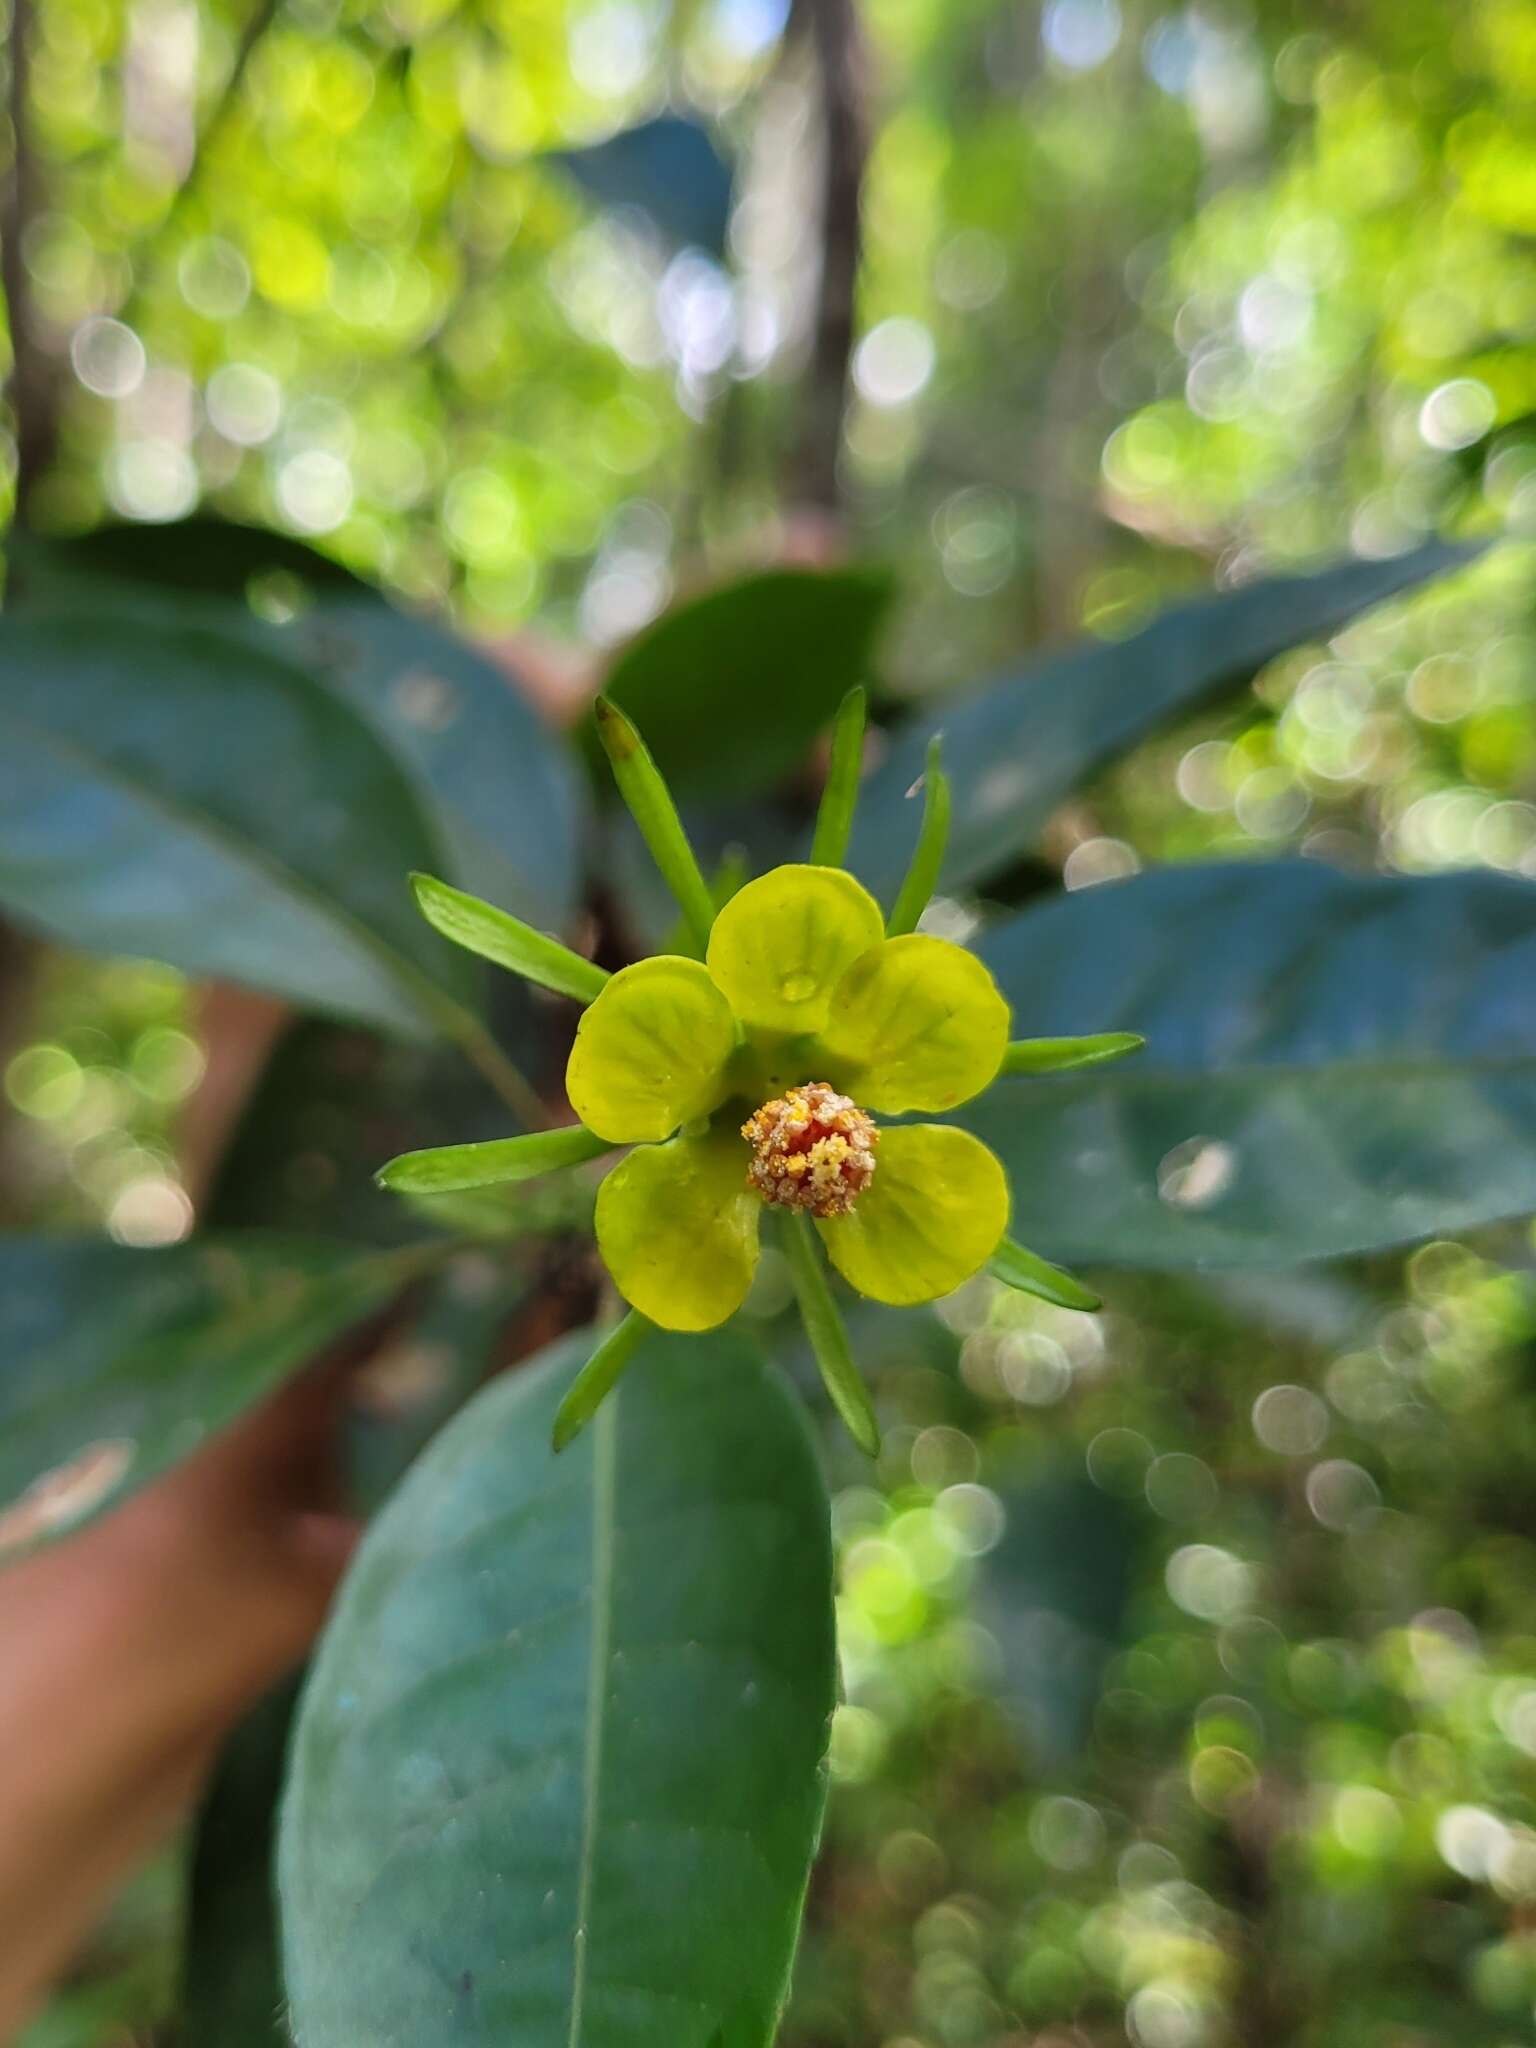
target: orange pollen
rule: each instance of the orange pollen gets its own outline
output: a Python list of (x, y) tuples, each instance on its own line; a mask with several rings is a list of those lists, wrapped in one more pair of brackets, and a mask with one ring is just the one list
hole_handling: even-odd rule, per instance
[(764, 1104), (741, 1127), (742, 1136), (754, 1147), (747, 1182), (765, 1201), (826, 1217), (846, 1214), (873, 1179), (880, 1134), (872, 1119), (849, 1098), (820, 1082), (808, 1082)]

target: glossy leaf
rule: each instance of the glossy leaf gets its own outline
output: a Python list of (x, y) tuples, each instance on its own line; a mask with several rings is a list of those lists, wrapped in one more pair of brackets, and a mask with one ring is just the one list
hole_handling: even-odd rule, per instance
[(1075, 1074), (1002, 1080), (960, 1118), (998, 1150), (1010, 1172), (1017, 1235), (1070, 1265), (1271, 1266), (1383, 1247), (1536, 1209), (1536, 886), (1483, 871), (1402, 880), (1341, 874), (1307, 861), (1166, 869), (1072, 894), (993, 932), (981, 949), (1014, 1004), (1016, 1029), (1045, 1036), (1114, 1025), (1145, 1032), (1148, 1047), (1136, 1060)]
[(17, 1235), (0, 1238), (0, 1558), (73, 1529), (156, 1478), (318, 1356), (330, 1342), (391, 1299), (420, 1261), (410, 1254), (359, 1257), (346, 1249), (273, 1239), (215, 1238), (155, 1251), (132, 1250), (96, 1240)]
[(324, 1639), (301, 1712), (283, 1818), (280, 1870), (287, 1983), (295, 2035), (309, 2048), (456, 2042), (466, 2048), (767, 2048), (782, 2000), (823, 1803), (822, 1760), (834, 1695), (828, 1507), (802, 1417), (787, 1389), (741, 1338), (648, 1339), (593, 1424), (557, 1460), (548, 1445), (555, 1412), (594, 1343), (590, 1332), (485, 1392), (426, 1452), (366, 1538)]
[(1001, 1652), (1001, 1697), (1035, 1753), (1057, 1769), (1072, 1762), (1088, 1739), (1108, 1660), (1121, 1643), (1151, 1519), (1145, 1511), (1096, 1487), (1077, 1464), (1049, 1462), (1022, 1483), (1003, 1488), (1004, 1534), (979, 1565), (978, 1614)]
[(606, 206), (641, 210), (670, 241), (683, 246), (695, 246), (718, 258), (724, 256), (732, 195), (733, 171), (700, 121), (668, 113), (634, 125), (587, 146), (558, 152), (551, 160), (562, 166), (593, 198)]
[(298, 1690), (297, 1681), (284, 1682), (241, 1721), (227, 1741), (197, 1819), (188, 1885), (188, 1919), (179, 2023), (186, 2042), (218, 2044), (218, 2048), (287, 2048), (292, 2039), (285, 2024), (273, 1882), (277, 1805), (282, 1783), (286, 1748)]
[(849, 689), (866, 678), (893, 593), (889, 578), (867, 570), (774, 569), (723, 586), (666, 613), (619, 654), (604, 683), (604, 693), (634, 720), (675, 794), (738, 797), (771, 788), (800, 763), (819, 734), (829, 726)]
[(436, 864), (439, 848), (406, 779), (369, 728), (308, 676), (246, 643), (187, 628), (168, 636), (138, 622), (87, 618), (49, 623), (7, 621), (0, 632), (6, 686), (0, 696), (0, 905), (82, 948), (160, 958), (193, 974), (233, 980), (385, 1028), (417, 1033), (432, 1029), (447, 1002), (461, 1009), (477, 1001), (477, 975), (420, 922), (402, 882), (407, 866)]
[(1141, 632), (1121, 642), (1081, 646), (1029, 663), (907, 727), (863, 792), (848, 864), (879, 894), (895, 889), (909, 861), (913, 831), (907, 793), (921, 775), (929, 741), (942, 732), (955, 820), (942, 879), (951, 889), (978, 882), (1031, 849), (1051, 811), (1094, 773), (1159, 727), (1244, 684), (1268, 661), (1295, 645), (1333, 633), (1360, 611), (1470, 560), (1477, 549), (1434, 543), (1386, 561), (1351, 561), (1313, 575), (1270, 579), (1172, 606)]
[(114, 526), (75, 541), (10, 543), (12, 578), (6, 593), (7, 615), (137, 620), (171, 640), (190, 622), (226, 638), (234, 635), (298, 668), (367, 720), (413, 786), (452, 876), (464, 886), (541, 924), (561, 924), (571, 909), (577, 872), (577, 781), (566, 745), (546, 728), (503, 666), (442, 625), (401, 611), (368, 583), (290, 537), (206, 517), (172, 524)]

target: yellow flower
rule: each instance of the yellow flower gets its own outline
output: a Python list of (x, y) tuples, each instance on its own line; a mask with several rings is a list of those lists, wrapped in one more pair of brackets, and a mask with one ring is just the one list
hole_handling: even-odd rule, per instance
[(1002, 1072), (1081, 1064), (1135, 1049), (1130, 1035), (1009, 1046), (1010, 1011), (984, 964), (958, 945), (913, 930), (939, 869), (948, 795), (935, 759), (914, 868), (888, 921), (865, 887), (839, 866), (856, 778), (846, 771), (863, 723), (844, 713), (812, 863), (784, 865), (744, 885), (717, 911), (654, 764), (622, 714), (600, 706), (614, 772), (703, 957), (671, 952), (643, 959), (610, 976), (512, 917), (429, 878), (415, 878), (422, 911), (449, 938), (586, 1004), (567, 1066), (566, 1087), (579, 1127), (409, 1155), (382, 1170), (386, 1186), (433, 1194), (521, 1178), (629, 1146), (597, 1191), (596, 1236), (605, 1265), (633, 1314), (589, 1362), (556, 1429), (561, 1443), (591, 1414), (648, 1327), (695, 1333), (719, 1326), (739, 1309), (754, 1278), (764, 1209), (785, 1211), (786, 1245), (808, 1331), (839, 1411), (868, 1449), (879, 1439), (814, 1242), (857, 1292), (888, 1305), (915, 1305), (948, 1293), (990, 1264), (1001, 1279), (1072, 1307), (1098, 1305), (1076, 1282), (1005, 1238), (1010, 1198), (1001, 1163), (975, 1135), (940, 1122), (878, 1124), (875, 1119), (944, 1114), (978, 1095)]
[[(599, 1192), (596, 1223), (600, 1251), (624, 1299), (662, 1328), (708, 1330), (736, 1312), (751, 1283), (765, 1201), (808, 1210), (831, 1260), (857, 1290), (880, 1301), (907, 1306), (949, 1292), (987, 1263), (1007, 1227), (1008, 1197), (1003, 1170), (988, 1149), (968, 1133), (931, 1123), (885, 1129), (860, 1186), (820, 1205), (769, 1192), (772, 1154), (759, 1151), (759, 1120), (814, 1087), (841, 1094), (855, 1116), (947, 1111), (975, 1096), (997, 1076), (1008, 1044), (1008, 1008), (980, 961), (944, 939), (915, 934), (886, 939), (880, 907), (855, 879), (840, 870), (797, 864), (777, 869), (740, 889), (715, 919), (704, 962), (666, 954), (615, 974), (582, 1017), (567, 1071), (567, 1093), (584, 1125), (602, 1139), (640, 1147), (609, 1175)], [(812, 1133), (810, 1144), (841, 1137), (831, 1126)]]

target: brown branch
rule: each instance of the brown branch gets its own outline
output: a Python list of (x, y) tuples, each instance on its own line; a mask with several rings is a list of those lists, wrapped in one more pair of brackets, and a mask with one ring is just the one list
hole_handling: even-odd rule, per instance
[(865, 83), (868, 60), (856, 0), (802, 0), (791, 26), (804, 32), (814, 58), (820, 93), (824, 153), (821, 204), (821, 258), (810, 357), (803, 391), (800, 436), (792, 472), (792, 495), (801, 504), (832, 515), (839, 509), (838, 461), (847, 406), (856, 322), (856, 296), (862, 248), (861, 207), (868, 148)]

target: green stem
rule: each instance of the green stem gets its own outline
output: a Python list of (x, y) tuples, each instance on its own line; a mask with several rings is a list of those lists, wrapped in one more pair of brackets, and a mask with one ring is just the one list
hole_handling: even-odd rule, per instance
[(913, 933), (937, 886), (947, 846), (951, 804), (948, 780), (940, 765), (941, 740), (936, 736), (928, 748), (924, 788), (924, 811), (918, 840), (907, 875), (886, 924), (888, 938)]
[(594, 1416), (604, 1399), (612, 1390), (638, 1348), (655, 1326), (637, 1311), (632, 1310), (602, 1340), (568, 1390), (557, 1411), (552, 1430), (552, 1447), (556, 1453), (563, 1450)]
[(830, 1286), (812, 1221), (803, 1212), (791, 1215), (785, 1235), (790, 1266), (804, 1325), (829, 1395), (856, 1444), (873, 1458), (880, 1450), (880, 1431), (871, 1398), (853, 1359), (846, 1332)]
[(851, 835), (861, 773), (867, 706), (866, 690), (856, 685), (842, 700), (834, 726), (828, 775), (819, 806), (810, 860), (813, 864), (833, 867), (842, 866)]
[(487, 1029), (470, 1012), (443, 998), (438, 1013), (445, 1031), (457, 1044), (501, 1100), (530, 1131), (545, 1128), (549, 1120), (545, 1107), (530, 1081), (501, 1049)]

